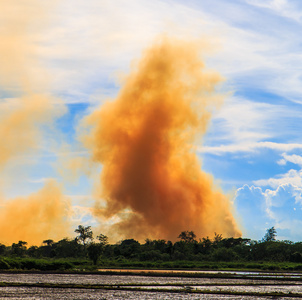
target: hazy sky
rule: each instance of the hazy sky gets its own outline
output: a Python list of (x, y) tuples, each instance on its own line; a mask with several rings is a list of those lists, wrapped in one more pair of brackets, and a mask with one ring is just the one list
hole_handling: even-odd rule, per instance
[[(89, 152), (83, 145), (80, 138), (85, 134), (82, 119), (109, 98), (114, 98), (118, 93), (124, 78), (135, 61), (139, 59), (143, 50), (149, 47), (160, 34), (187, 40), (205, 40), (207, 45), (202, 56), (207, 68), (220, 73), (225, 79), (218, 87), (218, 92), (225, 95), (223, 105), (214, 112), (206, 135), (199, 141), (197, 150), (203, 170), (213, 175), (214, 179), (231, 198), (234, 203), (234, 212), (244, 236), (259, 240), (268, 228), (275, 225), (279, 239), (302, 240), (302, 37), (302, 2), (293, 0), (239, 0), (235, 1), (213, 0), (194, 1), (142, 0), (83, 0), (31, 1), (17, 1), (12, 5), (5, 5), (0, 14), (0, 38), (5, 42), (0, 47), (0, 63), (3, 67), (0, 73), (0, 132), (2, 136), (0, 143), (0, 161), (0, 196), (7, 200), (38, 192), (50, 179), (58, 181), (63, 194), (71, 200), (71, 209), (68, 215), (69, 221), (75, 228), (79, 224), (96, 226), (99, 222), (92, 217), (91, 210), (98, 187), (94, 183), (102, 166), (88, 164)], [(24, 111), (30, 119), (11, 131), (9, 125), (14, 124), (14, 114), (22, 118)], [(37, 102), (28, 100), (42, 94), (42, 99)]]

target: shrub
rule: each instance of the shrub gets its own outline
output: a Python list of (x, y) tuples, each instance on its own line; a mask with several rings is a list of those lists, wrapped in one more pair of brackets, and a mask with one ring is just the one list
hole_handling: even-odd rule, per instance
[(11, 268), (9, 264), (8, 264), (6, 260), (2, 259), (0, 259), (0, 270), (6, 270)]
[(219, 248), (214, 251), (213, 256), (214, 261), (232, 261), (236, 258), (236, 254), (235, 253), (232, 249), (224, 248)]

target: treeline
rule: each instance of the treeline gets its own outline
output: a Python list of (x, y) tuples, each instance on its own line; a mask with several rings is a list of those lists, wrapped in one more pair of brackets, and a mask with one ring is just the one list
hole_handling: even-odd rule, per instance
[[(225, 238), (221, 235), (216, 233), (213, 239), (206, 237), (198, 239), (193, 231), (185, 231), (180, 233), (177, 243), (161, 239), (157, 240), (146, 239), (144, 243), (140, 243), (133, 239), (126, 239), (114, 244), (109, 244), (107, 236), (100, 234), (94, 238), (93, 233), (90, 226), (85, 227), (80, 224), (75, 231), (78, 235), (73, 239), (63, 239), (57, 242), (50, 240), (45, 240), (41, 246), (35, 246), (27, 247), (26, 241), (20, 241), (9, 246), (0, 244), (0, 268), (5, 269), (17, 267), (13, 265), (16, 261), (28, 263), (29, 267), (20, 265), (21, 268), (43, 269), (41, 266), (32, 266), (34, 259), (44, 259), (43, 263), (44, 269), (66, 269), (73, 268), (76, 263), (82, 260), (82, 264), (86, 264), (90, 261), (95, 265), (102, 265), (107, 267), (114, 266), (125, 266), (129, 267), (133, 266), (144, 267), (160, 266), (165, 267), (183, 267), (206, 266), (214, 262), (243, 262), (247, 263), (252, 262), (285, 262), (302, 263), (302, 242), (280, 241), (276, 239), (276, 231), (274, 227), (268, 229), (262, 240), (256, 241), (245, 238)], [(175, 263), (181, 261), (192, 262), (188, 264)], [(56, 260), (57, 265), (50, 265), (50, 262)], [(14, 258), (23, 258), (23, 260), (14, 260)], [(294, 268), (299, 269), (302, 265)], [(203, 265), (199, 264), (203, 261)]]

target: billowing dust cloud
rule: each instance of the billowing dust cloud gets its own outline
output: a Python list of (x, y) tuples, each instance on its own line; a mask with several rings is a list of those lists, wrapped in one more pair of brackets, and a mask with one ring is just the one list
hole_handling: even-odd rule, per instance
[[(5, 168), (9, 168), (17, 159), (20, 166), (26, 158), (22, 155), (30, 153), (33, 157), (38, 154), (43, 141), (44, 129), (50, 130), (55, 119), (64, 113), (64, 106), (60, 104), (54, 104), (54, 100), (49, 94), (47, 83), (48, 75), (40, 62), (41, 46), (36, 41), (47, 22), (45, 22), (52, 6), (49, 1), (44, 3), (38, 0), (29, 0), (27, 1), (0, 1), (0, 8), (0, 87), (1, 91), (0, 104), (0, 194), (2, 194), (3, 182), (6, 175)], [(67, 224), (64, 217), (66, 214), (65, 201), (60, 191), (60, 187), (53, 184), (47, 184), (44, 188), (35, 194), (19, 199), (0, 199), (0, 242), (5, 243), (16, 242), (24, 240), (30, 244), (41, 243), (42, 239), (62, 237), (66, 234), (65, 228)]]
[(210, 110), (219, 103), (222, 97), (215, 95), (215, 87), (222, 79), (218, 73), (206, 71), (203, 63), (200, 59), (198, 44), (163, 38), (144, 54), (138, 65), (126, 79), (118, 96), (114, 101), (105, 103), (100, 109), (88, 117), (88, 122), (93, 128), (92, 136), (87, 139), (87, 145), (93, 150), (93, 159), (102, 164), (101, 181), (101, 197), (107, 202), (105, 207), (99, 205), (94, 212), (101, 218), (109, 218), (118, 214), (120, 220), (111, 227), (111, 234), (118, 233), (120, 237), (133, 237), (139, 239), (148, 238), (166, 238), (175, 240), (181, 231), (192, 230), (199, 236), (213, 236), (215, 232), (228, 236), (240, 236), (241, 234), (231, 213), (230, 200), (214, 186), (212, 177), (202, 171), (193, 145), (206, 131), (211, 115)]
[(68, 199), (63, 196), (59, 187), (56, 183), (50, 181), (39, 191), (26, 197), (23, 197), (0, 202), (0, 243), (9, 244), (20, 240), (28, 242), (31, 245), (40, 245), (44, 239), (49, 239), (57, 240), (64, 237), (69, 236), (70, 232), (68, 231), (69, 225), (66, 219), (70, 203)]

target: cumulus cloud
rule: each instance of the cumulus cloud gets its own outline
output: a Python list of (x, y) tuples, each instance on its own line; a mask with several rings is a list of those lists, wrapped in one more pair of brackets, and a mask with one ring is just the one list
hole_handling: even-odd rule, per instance
[(260, 227), (263, 233), (267, 227), (275, 226), (277, 230), (279, 239), (301, 240), (302, 234), (302, 229), (300, 230), (302, 223), (302, 168), (302, 157), (297, 154), (288, 154), (285, 152), (281, 154), (281, 159), (276, 162), (284, 169), (288, 163), (292, 163), (298, 167), (298, 170), (294, 169), (290, 169), (285, 172), (270, 178), (253, 181), (254, 185), (250, 186), (246, 185), (237, 190), (235, 202), (236, 203), (238, 212), (241, 216), (245, 227), (248, 228), (248, 233), (254, 234), (258, 239), (261, 237), (259, 229)]
[[(281, 236), (286, 234), (289, 238), (294, 240), (301, 239), (301, 235), (297, 236), (297, 231), (293, 224), (301, 223), (302, 213), (302, 200), (301, 196), (302, 192), (302, 188), (289, 183), (285, 184), (281, 184), (274, 189), (268, 189), (264, 190), (260, 187), (251, 186), (245, 185), (237, 190), (235, 202), (237, 210), (240, 214), (244, 226), (246, 231), (247, 235), (256, 239), (260, 239), (264, 234), (266, 229), (273, 226), (280, 230)], [(300, 233), (302, 234), (302, 229)]]
[(267, 228), (271, 225), (271, 221), (266, 211), (267, 207), (265, 196), (265, 194), (260, 187), (244, 185), (244, 186), (236, 190), (235, 205), (236, 209), (239, 214), (243, 228), (243, 235), (255, 239), (260, 239), (264, 232), (266, 227)]
[[(265, 179), (256, 180), (253, 182), (255, 185), (262, 186), (268, 186), (272, 188), (277, 188), (284, 185), (290, 184), (297, 187), (301, 188), (302, 186), (302, 169), (290, 169), (285, 173), (277, 175), (271, 178)], [(284, 153), (280, 155), (282, 158), (276, 162), (281, 166), (285, 166), (288, 162), (296, 165), (300, 168), (302, 168), (302, 156), (295, 154), (287, 155), (289, 154)]]

